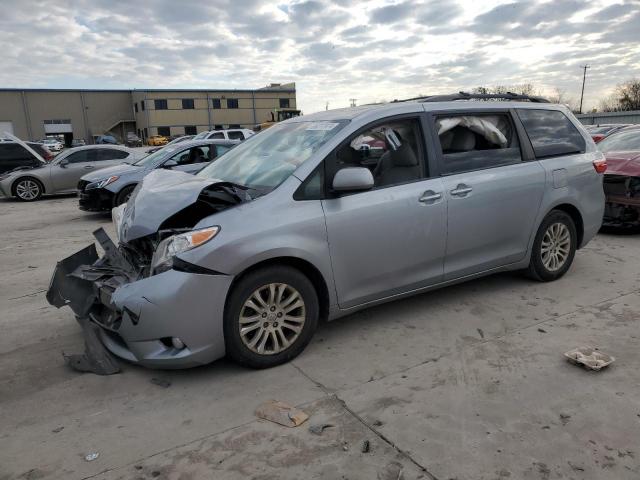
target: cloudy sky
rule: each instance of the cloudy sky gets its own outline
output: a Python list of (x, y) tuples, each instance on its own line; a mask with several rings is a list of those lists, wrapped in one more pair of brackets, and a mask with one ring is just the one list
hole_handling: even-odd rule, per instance
[(594, 106), (620, 82), (640, 75), (640, 0), (557, 0), (545, 1), (455, 0), (445, 1), (419, 0), (359, 2), (355, 0), (266, 1), (262, 0), (111, 0), (0, 0), (0, 87), (111, 88), (256, 88), (272, 82), (297, 82), (299, 107), (307, 114), (321, 109), (348, 106), (351, 97), (359, 104), (426, 94), (454, 92), (482, 85), (534, 84), (546, 95), (560, 87), (568, 98), (579, 99), (583, 64), (590, 64), (585, 95), (586, 107)]

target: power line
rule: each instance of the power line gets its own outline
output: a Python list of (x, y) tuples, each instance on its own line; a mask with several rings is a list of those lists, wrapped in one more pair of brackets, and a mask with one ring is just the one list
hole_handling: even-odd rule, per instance
[(589, 67), (590, 69), (590, 65), (586, 64), (580, 67), (583, 68), (583, 75), (582, 90), (581, 95), (579, 112), (582, 114), (583, 101), (585, 84), (586, 80), (586, 72)]

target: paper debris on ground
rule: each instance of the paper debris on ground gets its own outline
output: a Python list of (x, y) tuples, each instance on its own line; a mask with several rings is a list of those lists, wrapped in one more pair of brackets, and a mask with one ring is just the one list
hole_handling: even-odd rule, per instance
[(569, 361), (575, 364), (580, 364), (592, 370), (599, 370), (609, 365), (616, 360), (615, 358), (598, 350), (599, 349), (593, 347), (583, 346), (570, 350), (564, 354)]
[(309, 417), (305, 412), (283, 402), (273, 400), (269, 400), (258, 407), (255, 412), (255, 416), (289, 427), (297, 427), (306, 421)]

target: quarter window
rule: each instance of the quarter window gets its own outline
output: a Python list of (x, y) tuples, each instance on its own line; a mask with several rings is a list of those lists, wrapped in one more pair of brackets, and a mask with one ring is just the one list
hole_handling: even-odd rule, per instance
[(424, 158), (421, 143), (420, 126), (417, 119), (407, 120), (394, 120), (365, 129), (349, 139), (348, 143), (337, 149), (333, 171), (327, 178), (332, 179), (338, 170), (348, 167), (364, 167), (370, 169), (373, 175), (375, 188), (411, 182), (423, 178), (423, 172)]
[(522, 158), (517, 134), (508, 114), (488, 114), (484, 115), (468, 114), (452, 116), (438, 116), (435, 123), (442, 153), (442, 161), (441, 170), (443, 174), (451, 174), (512, 164), (521, 162)]
[(558, 110), (524, 109), (517, 109), (518, 114), (524, 126), (537, 158), (541, 158), (585, 152), (586, 142), (578, 130), (564, 113)]
[(154, 105), (156, 110), (164, 110), (168, 109), (167, 100), (165, 99), (158, 99), (154, 100)]

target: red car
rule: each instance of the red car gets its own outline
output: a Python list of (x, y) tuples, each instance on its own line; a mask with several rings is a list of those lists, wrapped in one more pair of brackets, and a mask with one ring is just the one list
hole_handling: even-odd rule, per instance
[(596, 144), (603, 140), (607, 137), (630, 125), (627, 124), (602, 124), (600, 125), (586, 125), (585, 127)]
[(605, 154), (607, 162), (607, 168), (604, 178), (604, 189), (606, 197), (606, 203), (603, 223), (603, 227), (628, 228), (640, 228), (640, 128), (638, 129), (628, 129), (612, 135), (603, 140), (598, 144), (598, 148)]

